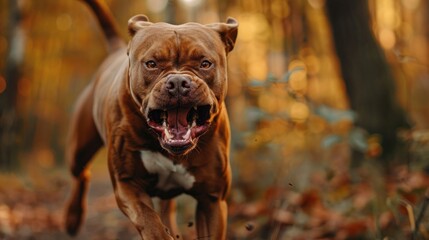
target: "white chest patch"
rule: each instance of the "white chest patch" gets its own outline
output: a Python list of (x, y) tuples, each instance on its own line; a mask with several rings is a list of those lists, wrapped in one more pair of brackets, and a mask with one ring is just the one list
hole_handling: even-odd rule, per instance
[(176, 188), (183, 188), (187, 190), (190, 189), (195, 181), (195, 177), (190, 174), (183, 165), (179, 164), (174, 164), (172, 160), (171, 160), (159, 153), (145, 150), (146, 151), (141, 151), (141, 158), (143, 162), (144, 166), (148, 172), (154, 174), (158, 174), (158, 182), (156, 186), (158, 189), (166, 191)]

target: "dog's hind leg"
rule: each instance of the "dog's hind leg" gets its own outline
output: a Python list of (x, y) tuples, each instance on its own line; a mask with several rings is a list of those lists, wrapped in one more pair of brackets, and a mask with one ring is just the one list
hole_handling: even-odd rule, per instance
[(91, 90), (92, 86), (90, 85), (85, 90), (80, 97), (77, 103), (76, 110), (73, 116), (70, 129), (66, 157), (69, 162), (71, 172), (74, 178), (72, 193), (66, 210), (65, 223), (66, 230), (69, 235), (76, 235), (81, 225), (85, 211), (85, 196), (87, 192), (90, 173), (87, 166), (93, 156), (103, 144), (103, 142), (96, 128), (93, 117), (92, 110), (93, 95)]

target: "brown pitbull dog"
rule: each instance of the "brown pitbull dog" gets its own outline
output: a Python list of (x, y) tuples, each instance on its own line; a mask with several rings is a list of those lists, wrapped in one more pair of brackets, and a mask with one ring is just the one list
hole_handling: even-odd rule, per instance
[[(163, 23), (151, 23), (145, 15), (137, 15), (129, 20), (128, 28), (131, 38), (127, 46), (120, 37), (108, 9), (97, 0), (85, 0), (97, 17), (109, 43), (110, 53), (78, 100), (71, 124), (67, 154), (74, 179), (74, 188), (67, 207), (65, 223), (69, 235), (75, 235), (81, 225), (85, 209), (84, 198), (87, 192), (89, 177), (88, 163), (99, 148), (106, 145), (108, 154), (108, 167), (118, 206), (137, 229), (142, 239), (175, 239), (178, 233), (175, 221), (173, 197), (183, 193), (188, 194), (197, 200), (196, 223), (198, 239), (226, 239), (227, 210), (226, 197), (230, 189), (231, 175), (229, 160), (229, 142), (230, 136), (229, 123), (224, 101), (227, 90), (227, 54), (233, 49), (237, 34), (238, 23), (230, 17), (227, 22), (204, 25), (193, 23), (174, 25)], [(161, 215), (155, 212), (151, 197), (161, 197)]]

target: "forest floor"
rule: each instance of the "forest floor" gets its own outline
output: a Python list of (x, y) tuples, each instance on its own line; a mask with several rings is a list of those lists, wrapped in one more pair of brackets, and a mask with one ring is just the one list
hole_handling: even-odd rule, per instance
[[(229, 201), (229, 226), (228, 239), (412, 239), (429, 239), (429, 213), (422, 210), (425, 203), (429, 202), (429, 177), (424, 170), (411, 170), (404, 166), (396, 168), (395, 173), (385, 177), (376, 177), (368, 171), (371, 167), (367, 166), (359, 171), (360, 181), (352, 180), (350, 172), (337, 173), (318, 170), (306, 175), (310, 180), (307, 186), (298, 190), (292, 181), (285, 186), (272, 186), (265, 189), (259, 189), (259, 197), (251, 199), (245, 197), (245, 187), (238, 184), (233, 187)], [(0, 174), (0, 240), (31, 239), (40, 240), (61, 239), (101, 239), (105, 240), (122, 239), (139, 239), (137, 232), (124, 215), (118, 210), (105, 164), (94, 163), (88, 198), (88, 209), (84, 224), (77, 237), (73, 238), (67, 236), (63, 230), (64, 207), (70, 190), (71, 177), (64, 168), (46, 169), (38, 167), (28, 168), (21, 174)], [(195, 239), (195, 224), (193, 218), (195, 203), (190, 197), (180, 196), (178, 203), (178, 221), (182, 234), (180, 239)], [(412, 232), (419, 232), (414, 237)], [(413, 231), (418, 227), (419, 231)]]
[(138, 234), (125, 217), (117, 208), (113, 193), (111, 184), (106, 171), (93, 171), (87, 203), (88, 203), (87, 212), (84, 224), (76, 238), (69, 237), (63, 229), (64, 208), (70, 193), (71, 178), (68, 172), (63, 169), (51, 170), (38, 169), (18, 175), (6, 174), (1, 175), (0, 180), (1, 183), (0, 188), (0, 239), (10, 240), (21, 239), (49, 240), (68, 239), (138, 239)]

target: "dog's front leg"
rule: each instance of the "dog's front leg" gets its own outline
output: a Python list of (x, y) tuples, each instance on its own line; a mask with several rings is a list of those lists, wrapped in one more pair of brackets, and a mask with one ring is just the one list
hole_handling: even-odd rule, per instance
[(209, 197), (202, 199), (198, 199), (197, 210), (196, 214), (198, 239), (213, 240), (221, 240), (226, 239), (227, 208), (227, 204), (225, 200), (221, 199), (214, 199)]
[(161, 218), (163, 223), (169, 228), (171, 233), (178, 238), (180, 235), (177, 224), (176, 215), (176, 204), (173, 198), (168, 200), (161, 200), (160, 202), (160, 206), (161, 210), (160, 215)]
[(146, 192), (144, 179), (140, 179), (139, 168), (136, 159), (138, 157), (129, 146), (125, 137), (120, 136), (120, 127), (114, 135), (109, 145), (108, 160), (109, 171), (118, 206), (123, 213), (127, 216), (138, 231), (142, 239), (149, 240), (170, 240), (174, 239), (171, 235), (169, 230), (162, 222), (160, 217), (154, 209), (151, 197)]
[(159, 216), (153, 208), (152, 200), (132, 179), (127, 179), (123, 180), (120, 180), (115, 183), (115, 194), (118, 205), (121, 210), (130, 220), (139, 232), (142, 239), (149, 240), (156, 240), (154, 239), (167, 240), (175, 239), (170, 234), (169, 229), (163, 225)]

